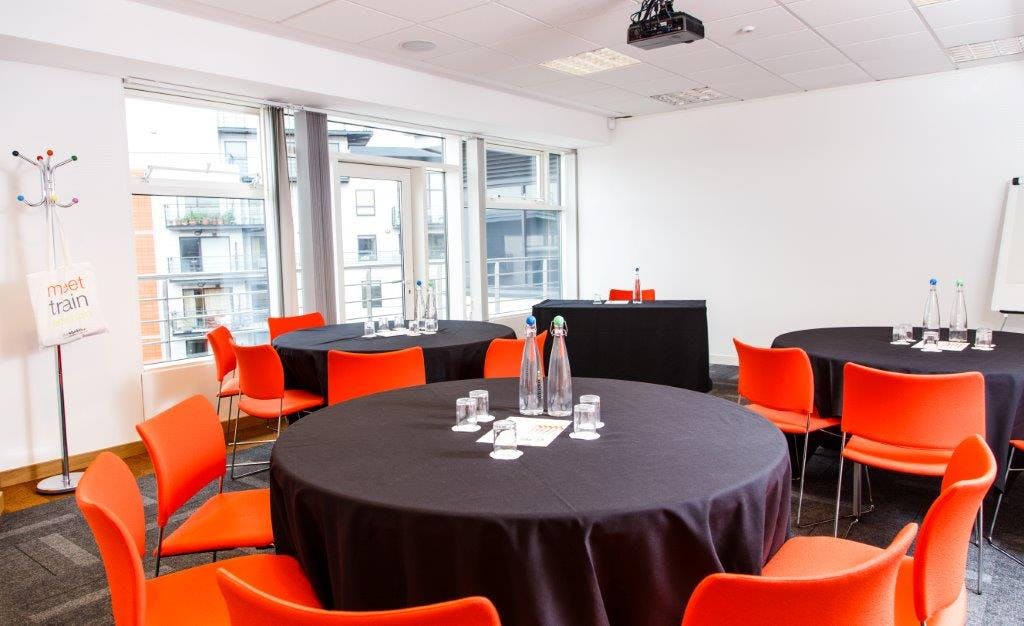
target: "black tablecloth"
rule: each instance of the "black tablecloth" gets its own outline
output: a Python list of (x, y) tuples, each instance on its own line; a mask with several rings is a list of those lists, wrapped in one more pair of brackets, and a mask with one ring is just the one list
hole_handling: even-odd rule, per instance
[(508, 326), (482, 322), (440, 320), (437, 334), (430, 335), (363, 338), (363, 323), (340, 324), (294, 331), (277, 337), (273, 343), (281, 358), (288, 388), (300, 388), (326, 396), (327, 384), (327, 352), (331, 350), (366, 353), (385, 352), (420, 346), (424, 349), (427, 383), (477, 378), (482, 376), (486, 352), (491, 341), (496, 338), (515, 338), (515, 333)]
[(597, 441), (578, 441), (563, 433), (547, 448), (528, 447), (516, 462), (489, 459), (490, 445), (475, 442), (487, 429), (474, 433), (453, 433), (455, 399), (478, 387), (490, 390), (492, 413), (501, 418), (517, 412), (516, 380), (502, 379), (448, 382), (377, 394), (323, 409), (287, 429), (273, 448), (270, 473), (272, 519), (277, 552), (296, 556), (326, 606), (355, 610), (398, 608), (479, 594), (495, 602), (504, 625), (598, 626), (605, 624), (678, 626), (689, 594), (705, 575), (721, 571), (756, 573), (787, 537), (790, 513), (790, 468), (785, 438), (771, 424), (732, 402), (680, 389), (625, 381), (574, 378), (574, 394), (599, 393), (605, 425)]
[[(573, 375), (639, 381), (681, 387), (698, 391), (709, 391), (712, 387), (709, 371), (709, 357), (706, 301), (677, 301), (669, 300), (613, 305), (574, 300), (546, 300), (533, 307), (533, 314), (537, 319), (539, 332), (547, 329), (555, 315), (561, 315), (566, 319), (568, 330), (566, 341)], [(546, 354), (550, 353), (550, 342)]]
[[(978, 371), (984, 375), (986, 399), (986, 438), (1000, 466), (996, 483), (1001, 488), (1003, 481), (1009, 438), (1024, 438), (1024, 334), (995, 331), (993, 341), (997, 348), (990, 352), (967, 349), (961, 352), (930, 353), (904, 346), (891, 345), (891, 327), (854, 327), (850, 328), (827, 328), (797, 331), (781, 335), (772, 344), (776, 347), (800, 347), (810, 356), (815, 379), (815, 402), (819, 413), (828, 416), (840, 416), (842, 407), (843, 367), (847, 361), (875, 368), (902, 373), (934, 374)], [(974, 332), (970, 331), (970, 341), (974, 341)], [(946, 339), (947, 331), (942, 330), (942, 338)], [(918, 328), (915, 335), (920, 339), (921, 333)]]

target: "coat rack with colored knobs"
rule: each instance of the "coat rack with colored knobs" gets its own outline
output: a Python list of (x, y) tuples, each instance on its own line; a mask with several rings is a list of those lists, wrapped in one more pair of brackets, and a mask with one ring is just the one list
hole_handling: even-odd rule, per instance
[[(61, 474), (46, 478), (37, 483), (36, 490), (44, 494), (60, 494), (74, 491), (82, 475), (82, 472), (71, 472), (69, 459), (61, 344), (54, 346), (55, 352), (58, 413), (59, 417), (61, 454)], [(11, 155), (22, 159), (38, 169), (41, 180), (41, 200), (31, 203), (22, 193), (17, 196), (18, 201), (30, 207), (44, 206), (46, 211), (46, 225), (50, 230), (48, 234), (52, 235), (54, 226), (54, 210), (58, 207), (66, 208), (78, 204), (79, 198), (73, 197), (69, 203), (61, 203), (54, 189), (54, 171), (59, 167), (78, 160), (76, 155), (53, 164), (53, 149), (47, 149), (44, 156), (38, 155), (34, 161), (15, 149)], [(56, 238), (52, 236), (48, 239), (53, 242), (50, 252), (55, 263), (57, 259)]]

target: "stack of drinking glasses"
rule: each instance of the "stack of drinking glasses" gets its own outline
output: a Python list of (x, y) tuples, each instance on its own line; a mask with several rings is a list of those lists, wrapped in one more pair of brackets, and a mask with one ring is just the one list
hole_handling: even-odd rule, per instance
[(574, 439), (591, 440), (598, 439), (601, 435), (596, 431), (605, 425), (601, 420), (601, 404), (600, 397), (596, 395), (581, 395), (579, 403), (574, 406), (573, 413), (573, 431), (569, 436)]
[(979, 327), (975, 333), (975, 340), (973, 348), (974, 350), (990, 351), (994, 349), (995, 345), (993, 342), (993, 333), (992, 329), (984, 327)]

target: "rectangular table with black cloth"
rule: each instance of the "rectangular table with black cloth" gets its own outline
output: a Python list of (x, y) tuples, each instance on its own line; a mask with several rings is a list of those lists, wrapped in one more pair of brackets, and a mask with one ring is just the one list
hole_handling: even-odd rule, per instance
[[(713, 388), (709, 373), (709, 357), (706, 302), (702, 300), (666, 300), (616, 305), (598, 304), (581, 300), (546, 300), (532, 307), (540, 332), (547, 330), (556, 314), (565, 317), (568, 331), (566, 343), (573, 375), (639, 381), (673, 386), (705, 392)], [(545, 351), (545, 364), (550, 353), (550, 339)]]

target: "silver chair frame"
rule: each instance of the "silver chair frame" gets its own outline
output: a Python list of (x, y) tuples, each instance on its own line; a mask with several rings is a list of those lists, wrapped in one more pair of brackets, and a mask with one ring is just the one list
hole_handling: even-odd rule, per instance
[[(996, 523), (1005, 492), (1000, 490), (997, 500), (996, 506), (992, 516), (992, 520), (987, 538), (988, 544), (1001, 553), (1017, 563), (1024, 566), (1024, 560), (1020, 557), (1016, 556), (994, 542), (993, 537)], [(1011, 472), (1019, 472), (1024, 471), (1024, 468), (1013, 468), (1012, 464), (1015, 456), (1016, 448), (1012, 446), (1011, 447), (1003, 482), (1005, 488)]]

